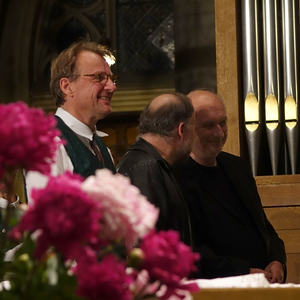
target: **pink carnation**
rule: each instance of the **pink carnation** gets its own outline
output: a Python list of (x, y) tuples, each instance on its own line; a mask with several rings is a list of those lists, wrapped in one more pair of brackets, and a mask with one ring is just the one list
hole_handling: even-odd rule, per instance
[(197, 286), (192, 284), (186, 285), (182, 284), (182, 279), (188, 276), (192, 271), (196, 271), (195, 263), (199, 258), (199, 253), (193, 253), (189, 247), (180, 241), (178, 232), (170, 230), (168, 231), (161, 231), (157, 233), (152, 232), (145, 237), (144, 238), (141, 243), (141, 248), (145, 256), (142, 267), (149, 271), (150, 277), (154, 280), (158, 280), (167, 286), (167, 290), (162, 299), (167, 299), (170, 295), (175, 294), (179, 297), (183, 297), (175, 291), (182, 289), (186, 289), (193, 292), (199, 289)]
[(113, 175), (108, 169), (97, 170), (96, 175), (88, 177), (83, 184), (82, 187), (93, 199), (101, 203), (101, 211), (103, 215), (102, 220), (102, 229), (101, 234), (102, 238), (110, 240), (121, 239), (125, 239), (125, 243), (128, 249), (136, 243), (139, 238), (141, 238), (154, 228), (158, 215), (158, 209), (156, 208), (149, 202), (146, 199), (135, 186), (131, 185), (128, 178), (120, 174)]
[(0, 141), (0, 178), (2, 177), (5, 169), (18, 168), (23, 168), (26, 170), (35, 170), (45, 174), (50, 174), (50, 165), (54, 158), (59, 142), (55, 137), (59, 135), (59, 131), (55, 129), (56, 121), (54, 117), (50, 115), (47, 117), (41, 109), (28, 108), (26, 104), (20, 101), (19, 102), (8, 104), (0, 104)]
[(85, 252), (82, 248), (87, 244), (95, 244), (98, 242), (100, 217), (100, 212), (97, 203), (88, 197), (86, 193), (81, 190), (81, 181), (79, 176), (67, 173), (56, 177), (50, 177), (47, 186), (43, 189), (32, 191), (33, 204), (29, 206), (29, 208), (23, 216), (18, 226), (14, 228), (13, 235), (27, 231), (34, 232), (38, 230), (39, 232), (35, 254), (39, 259), (49, 247), (53, 246), (63, 254), (66, 259), (70, 258), (72, 259)]
[(77, 295), (86, 299), (91, 300), (110, 300), (114, 299), (123, 300), (129, 300), (133, 298), (129, 290), (129, 286), (132, 280), (130, 276), (126, 274), (125, 269), (125, 265), (117, 260), (116, 256), (110, 255), (106, 255), (101, 262), (96, 263), (92, 264), (78, 264), (75, 272), (77, 276), (78, 287), (77, 288)]

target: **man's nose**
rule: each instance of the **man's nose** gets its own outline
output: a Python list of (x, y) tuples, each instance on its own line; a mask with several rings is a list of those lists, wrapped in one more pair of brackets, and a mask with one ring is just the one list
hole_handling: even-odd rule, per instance
[(113, 82), (111, 78), (109, 78), (106, 83), (104, 88), (107, 90), (111, 91), (109, 92), (114, 92), (117, 88), (115, 83)]

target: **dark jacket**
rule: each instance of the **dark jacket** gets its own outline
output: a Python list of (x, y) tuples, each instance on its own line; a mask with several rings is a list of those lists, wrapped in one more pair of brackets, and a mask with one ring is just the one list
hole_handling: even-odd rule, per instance
[(132, 184), (138, 187), (143, 195), (145, 195), (150, 202), (160, 209), (159, 218), (157, 224), (157, 230), (166, 230), (173, 229), (179, 231), (181, 238), (181, 240), (190, 245), (191, 243), (191, 236), (189, 214), (187, 206), (171, 169), (170, 165), (164, 160), (153, 146), (142, 138), (138, 138), (140, 139), (128, 149), (128, 151), (117, 167), (117, 172), (121, 173), (127, 176), (131, 179)]
[[(247, 258), (251, 256), (251, 249), (257, 245), (247, 245), (247, 237), (244, 233), (248, 232), (244, 224), (251, 224), (251, 232), (256, 232), (257, 240), (263, 250), (256, 260), (264, 263), (258, 267), (263, 268), (273, 260), (277, 260), (285, 264), (286, 258), (284, 244), (277, 234), (265, 215), (253, 176), (247, 162), (238, 157), (222, 151), (217, 157), (217, 163), (231, 184), (242, 209), (246, 212), (248, 223), (240, 219), (235, 210), (225, 201), (216, 201), (212, 198), (212, 193), (200, 185), (201, 177), (197, 177), (195, 170), (197, 170), (196, 162), (189, 158), (187, 161), (176, 168), (176, 175), (185, 197), (189, 204), (191, 212), (191, 218), (195, 247), (202, 254), (201, 265), (203, 274), (202, 277), (209, 278), (229, 276), (245, 274), (249, 273), (249, 268), (259, 266), (253, 266)], [(218, 218), (212, 216), (211, 204), (214, 200), (216, 203), (214, 209), (222, 209), (224, 213), (217, 213)], [(237, 254), (237, 249), (244, 249), (242, 252)], [(228, 220), (232, 220), (232, 223), (228, 224)], [(221, 219), (224, 214), (224, 220)], [(242, 224), (237, 227), (236, 224)], [(217, 185), (214, 189), (218, 189)]]

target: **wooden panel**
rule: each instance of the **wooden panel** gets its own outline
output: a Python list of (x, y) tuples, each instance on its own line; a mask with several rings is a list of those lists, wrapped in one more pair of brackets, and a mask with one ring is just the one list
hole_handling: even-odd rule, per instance
[[(149, 101), (160, 94), (174, 92), (173, 88), (152, 88), (138, 89), (122, 89), (118, 88), (114, 94), (111, 103), (113, 112), (124, 112), (139, 111), (143, 110), (145, 106), (149, 103)], [(31, 101), (30, 106), (41, 107), (47, 112), (52, 112), (56, 110), (55, 103), (50, 95), (46, 95), (33, 95)]]
[[(286, 282), (289, 283), (295, 283), (299, 284), (300, 282), (300, 253), (296, 254), (288, 254), (287, 257), (287, 278)], [(300, 300), (300, 297), (299, 298)]]
[(300, 300), (300, 288), (231, 288), (223, 289), (203, 289), (193, 295), (193, 300)]
[(132, 90), (130, 89), (122, 89), (118, 88), (114, 94), (112, 100), (112, 106), (113, 112), (135, 111), (139, 111), (143, 110), (146, 105), (155, 97), (161, 94), (167, 93), (174, 92), (174, 88), (161, 88)]
[(255, 178), (257, 183), (258, 190), (262, 200), (263, 207), (277, 206), (281, 206), (300, 205), (300, 175), (279, 175), (277, 176), (258, 176)]
[(267, 176), (256, 176), (255, 178), (258, 185), (266, 185), (287, 184), (300, 183), (300, 175), (298, 174), (296, 175), (285, 175)]
[(298, 230), (277, 230), (277, 233), (282, 240), (284, 241), (286, 250), (287, 253), (298, 254), (300, 253), (300, 229), (296, 229)]
[[(273, 208), (266, 208), (264, 209), (268, 219), (277, 231), (279, 230), (296, 229), (300, 229), (300, 207), (275, 207)], [(299, 251), (300, 253), (300, 248)]]
[(287, 283), (300, 283), (300, 207), (273, 207), (271, 208), (266, 208), (264, 209), (269, 220), (270, 221), (280, 237), (284, 240), (287, 256)]
[(117, 129), (111, 128), (106, 128), (108, 127), (104, 128), (103, 132), (105, 132), (108, 136), (102, 138), (105, 143), (108, 147), (112, 147), (113, 146), (117, 143), (116, 130)]
[(219, 1), (215, 0), (215, 23), (216, 45), (216, 62), (217, 84), (217, 93), (224, 99), (227, 110), (228, 134), (228, 138), (224, 148), (224, 150), (237, 155), (240, 155), (239, 124), (239, 110), (238, 89), (239, 85), (238, 78), (238, 63), (237, 40), (236, 7), (236, 1), (226, 0)]
[(138, 133), (137, 125), (133, 127), (127, 128), (127, 137), (128, 145), (131, 145), (135, 143)]

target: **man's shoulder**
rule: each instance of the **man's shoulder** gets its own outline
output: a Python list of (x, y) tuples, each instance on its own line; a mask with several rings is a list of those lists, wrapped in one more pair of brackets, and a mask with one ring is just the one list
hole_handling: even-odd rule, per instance
[[(227, 170), (229, 169), (233, 172), (235, 172), (239, 171), (239, 173), (242, 174), (253, 177), (251, 169), (250, 164), (248, 161), (241, 157), (224, 151), (221, 151), (217, 157), (217, 161), (223, 168)], [(243, 172), (241, 173), (240, 171), (243, 170)]]
[(153, 164), (157, 163), (157, 160), (150, 154), (142, 150), (138, 149), (128, 149), (124, 156), (121, 160), (119, 164), (120, 166), (128, 164), (134, 165)]
[(117, 167), (118, 172), (122, 173), (126, 172), (130, 170), (137, 170), (146, 171), (146, 169), (159, 167), (159, 165), (158, 161), (155, 156), (152, 155), (152, 154), (142, 147), (137, 146), (139, 145), (134, 144), (134, 145), (130, 147), (124, 156), (119, 163)]
[(128, 161), (138, 163), (142, 163), (140, 162), (144, 160), (152, 163), (156, 162), (161, 159), (161, 157), (154, 147), (149, 143), (140, 137), (135, 143), (128, 148), (128, 150), (122, 159), (121, 162), (126, 162)]

